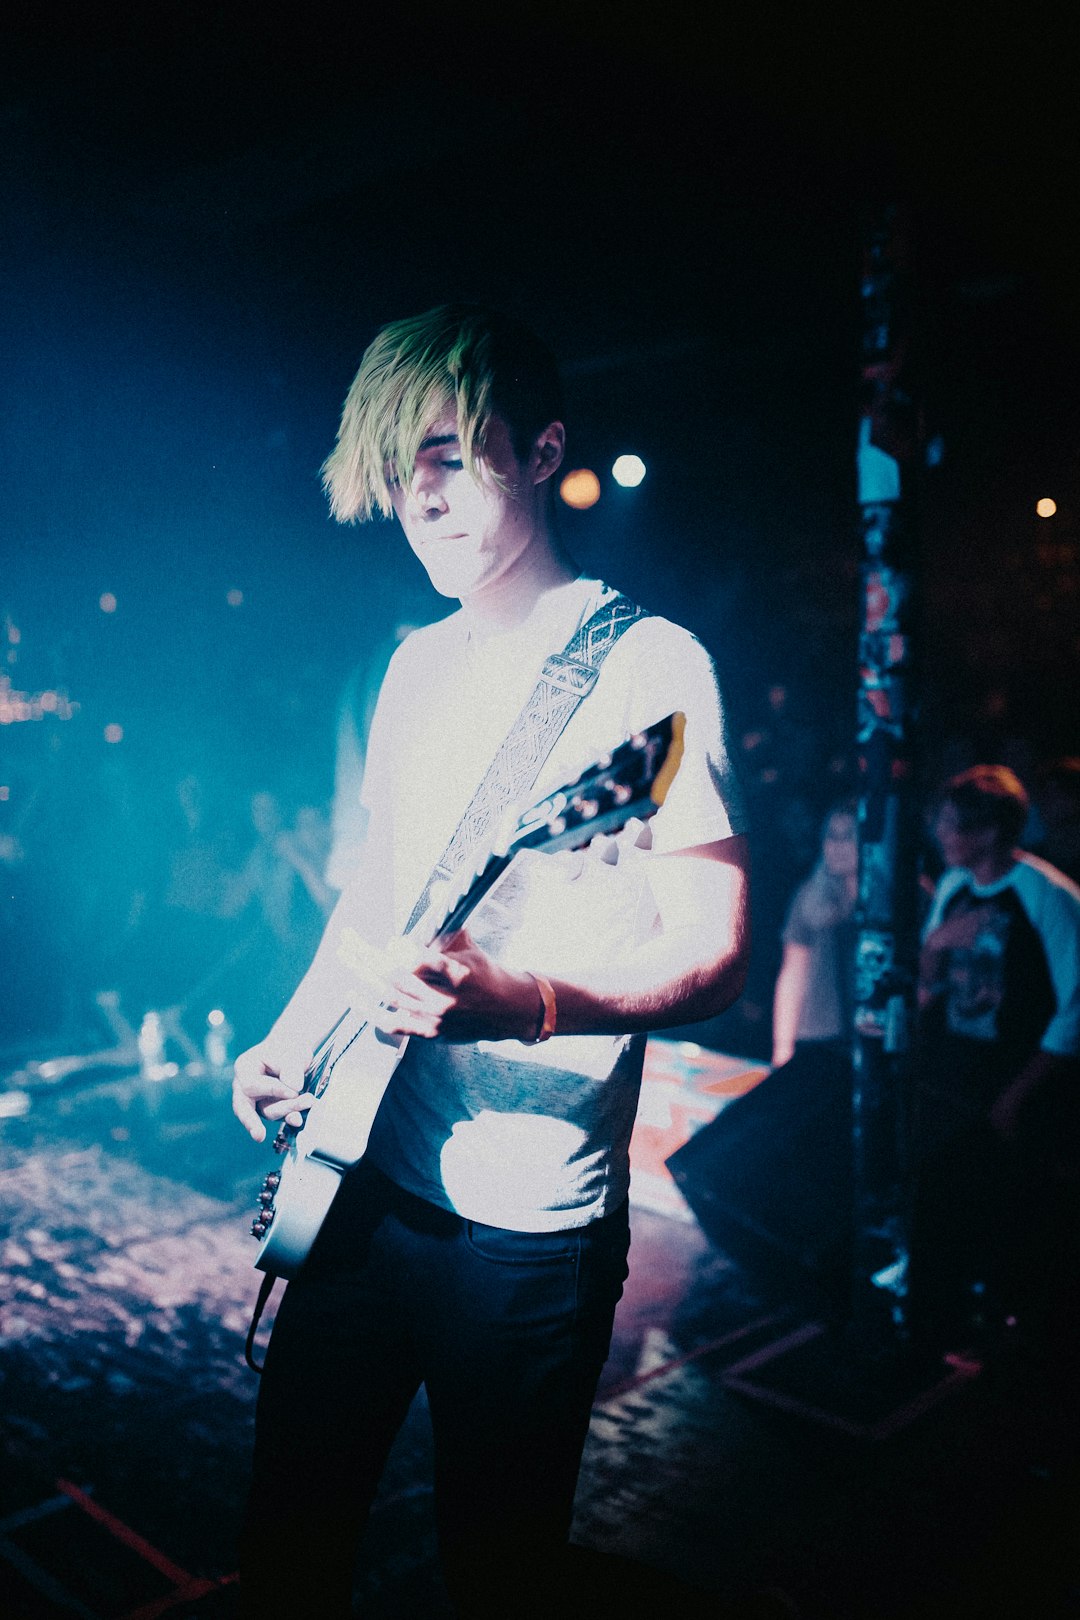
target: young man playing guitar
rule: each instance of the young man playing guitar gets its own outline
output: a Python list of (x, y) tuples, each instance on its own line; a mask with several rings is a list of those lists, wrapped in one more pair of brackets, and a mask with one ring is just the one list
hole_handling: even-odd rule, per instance
[[(317, 1044), (346, 1008), (364, 1000), (381, 1039), (407, 1046), (380, 1102), (363, 1159), (346, 1174), (308, 1257), (285, 1291), (269, 1346), (258, 1406), (253, 1486), (243, 1537), (244, 1614), (347, 1616), (358, 1539), (392, 1441), (421, 1383), (426, 1386), (435, 1442), (435, 1495), (441, 1559), (456, 1612), (468, 1618), (566, 1612), (560, 1573), (590, 1409), (626, 1272), (628, 1153), (647, 1031), (717, 1015), (741, 992), (748, 951), (747, 853), (714, 665), (689, 632), (637, 609), (571, 563), (552, 529), (552, 481), (565, 453), (558, 380), (551, 354), (519, 323), (473, 306), (445, 306), (383, 328), (362, 358), (324, 474), (334, 514), (342, 521), (394, 515), (436, 589), (461, 608), (406, 638), (390, 663), (371, 728), (363, 791), (369, 827), (359, 869), (340, 897), (310, 969), (267, 1037), (236, 1060), (233, 1111), (257, 1142), (270, 1122), (300, 1129), (314, 1097), (301, 1078)], [(469, 925), (426, 946), (409, 913), (544, 669), (557, 687), (582, 675), (591, 647), (563, 666), (546, 663), (611, 604), (631, 615), (561, 732), (539, 744), (534, 794), (549, 792), (673, 710), (686, 715), (681, 764), (657, 816), (578, 852), (521, 855)], [(526, 726), (511, 753), (535, 746)]]

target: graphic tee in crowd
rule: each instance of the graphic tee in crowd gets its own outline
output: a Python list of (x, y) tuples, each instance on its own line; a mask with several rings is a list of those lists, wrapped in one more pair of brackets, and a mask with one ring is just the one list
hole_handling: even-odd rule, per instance
[(1080, 889), (1054, 867), (1025, 853), (1002, 879), (981, 887), (967, 870), (953, 867), (942, 876), (924, 929), (928, 935), (949, 917), (975, 911), (977, 923), (970, 947), (945, 952), (936, 995), (922, 1016), (920, 1038), (922, 1078), (936, 1091), (949, 1093), (960, 1103), (984, 1110), (1038, 1048), (1067, 1057), (1080, 1054)]
[[(476, 1221), (528, 1232), (580, 1226), (619, 1207), (628, 1192), (628, 1148), (640, 1084), (644, 1036), (556, 1036), (538, 1047), (507, 1041), (458, 1044), (413, 1039), (387, 1090), (369, 1141), (368, 1157), (400, 1186)], [(679, 709), (686, 714), (684, 757), (665, 804), (652, 821), (652, 851), (624, 842), (615, 866), (584, 852), (524, 852), (468, 925), (476, 942), (502, 964), (569, 980), (629, 953), (659, 926), (648, 883), (648, 864), (660, 854), (728, 838), (744, 828), (714, 663), (696, 638), (667, 619), (649, 616), (632, 625), (608, 654), (598, 679), (558, 739), (535, 784), (534, 798), (553, 792), (627, 737)], [(536, 683), (546, 656), (559, 650), (612, 592), (598, 580), (581, 577), (547, 593), (526, 626), (477, 641), (462, 610), (407, 637), (390, 662), (371, 727), (363, 793), (369, 820), (362, 866), (369, 939), (378, 946), (400, 931), (495, 753)]]

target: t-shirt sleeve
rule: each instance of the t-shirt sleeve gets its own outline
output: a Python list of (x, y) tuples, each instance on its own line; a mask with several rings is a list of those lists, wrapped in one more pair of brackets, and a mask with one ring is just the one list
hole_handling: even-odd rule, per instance
[(807, 901), (808, 897), (808, 884), (804, 883), (799, 888), (792, 899), (782, 931), (781, 938), (783, 945), (792, 944), (808, 947), (814, 945), (818, 930), (814, 928), (808, 913)]
[(1071, 1057), (1080, 1056), (1080, 901), (1071, 890), (1046, 882), (1041, 888), (1036, 924), (1041, 934), (1057, 1002), (1055, 1014), (1047, 1026), (1040, 1044), (1043, 1050), (1056, 1055)]
[(672, 712), (681, 711), (686, 718), (682, 761), (665, 801), (653, 820), (653, 849), (664, 854), (724, 839), (747, 830), (743, 798), (731, 754), (728, 720), (715, 663), (694, 635), (664, 619), (646, 619), (624, 637), (627, 654), (633, 653), (636, 663), (629, 729), (643, 729)]

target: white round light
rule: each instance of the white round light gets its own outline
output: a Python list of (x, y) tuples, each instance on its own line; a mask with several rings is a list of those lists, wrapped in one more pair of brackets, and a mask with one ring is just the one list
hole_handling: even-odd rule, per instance
[(620, 486), (630, 488), (637, 487), (645, 477), (646, 469), (644, 462), (638, 456), (630, 454), (619, 455), (611, 469), (613, 478)]

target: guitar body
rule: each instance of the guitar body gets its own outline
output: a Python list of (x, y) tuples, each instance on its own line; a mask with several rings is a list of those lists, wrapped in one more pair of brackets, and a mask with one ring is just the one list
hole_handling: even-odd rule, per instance
[(333, 1085), (327, 1076), (322, 1092), (318, 1088), (324, 1076), (317, 1059), (309, 1071), (306, 1088), (319, 1093), (306, 1115), (303, 1127), (283, 1127), (274, 1145), (281, 1156), (280, 1166), (266, 1177), (262, 1196), (263, 1210), (255, 1225), (265, 1224), (255, 1267), (291, 1279), (305, 1259), (347, 1171), (363, 1156), (379, 1105), (407, 1045), (407, 1038), (383, 1036), (368, 1022), (333, 1065)]
[[(252, 1232), (261, 1245), (254, 1265), (270, 1275), (292, 1278), (302, 1266), (345, 1175), (363, 1156), (378, 1108), (406, 1047), (407, 1037), (383, 1035), (362, 1015), (347, 1009), (317, 1048), (304, 1075), (304, 1092), (316, 1096), (299, 1126), (283, 1125), (274, 1142), (281, 1163), (265, 1177)], [(599, 834), (614, 834), (632, 818), (648, 818), (659, 808), (681, 759), (684, 716), (673, 714), (623, 743), (568, 785), (519, 816), (514, 832), (500, 852), (490, 854), (455, 894), (442, 902), (439, 922), (428, 924), (424, 937), (429, 944), (460, 929), (522, 849), (554, 851), (583, 847)]]

